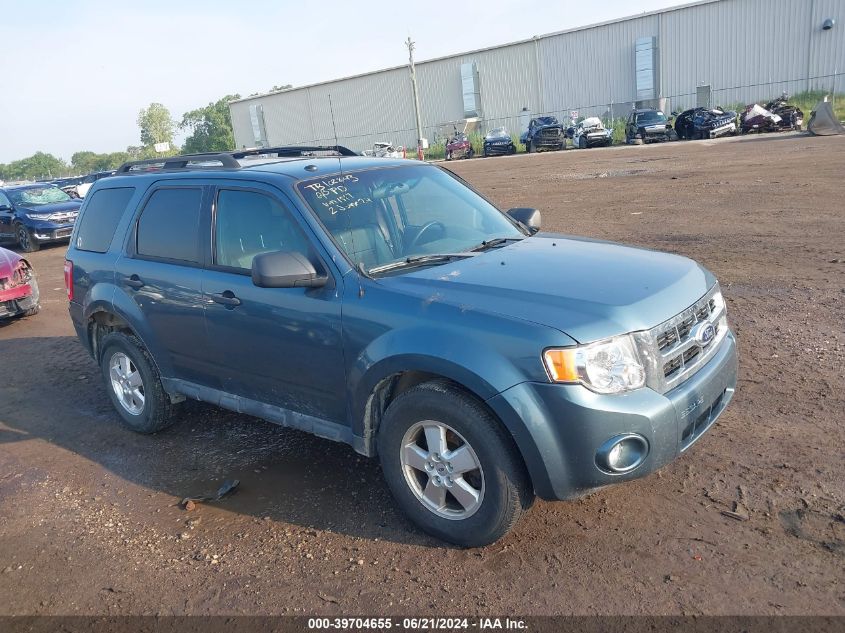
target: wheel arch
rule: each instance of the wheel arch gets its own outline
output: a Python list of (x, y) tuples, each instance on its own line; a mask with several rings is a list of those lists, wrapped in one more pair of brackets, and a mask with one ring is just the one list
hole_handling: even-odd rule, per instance
[(388, 371), (371, 375), (365, 392), (360, 395), (353, 420), (353, 446), (357, 452), (372, 457), (377, 455), (376, 441), (382, 420), (389, 406), (399, 395), (424, 382), (442, 381), (457, 389), (483, 407), (504, 430), (513, 443), (534, 487), (536, 478), (548, 477), (536, 469), (543, 464), (535, 458), (540, 453), (530, 433), (522, 425), (518, 416), (503, 417), (489, 402), (498, 392), (484, 379), (462, 367), (438, 359), (436, 364), (428, 364), (417, 359), (417, 364), (407, 364), (405, 368), (393, 367)]

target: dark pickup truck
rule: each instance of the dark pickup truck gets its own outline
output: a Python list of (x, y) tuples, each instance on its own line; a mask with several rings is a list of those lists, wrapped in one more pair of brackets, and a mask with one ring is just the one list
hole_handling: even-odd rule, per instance
[(527, 130), (521, 135), (520, 140), (526, 147), (528, 152), (532, 153), (542, 150), (560, 150), (565, 149), (565, 143), (566, 139), (563, 127), (559, 122), (557, 118), (553, 116), (545, 116), (531, 119)]

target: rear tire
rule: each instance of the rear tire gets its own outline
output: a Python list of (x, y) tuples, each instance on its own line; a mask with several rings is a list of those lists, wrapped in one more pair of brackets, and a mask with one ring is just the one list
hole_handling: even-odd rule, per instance
[(100, 366), (109, 396), (124, 425), (136, 432), (144, 434), (152, 434), (171, 426), (175, 421), (175, 408), (168, 395), (163, 388), (158, 370), (149, 353), (135, 336), (114, 332), (103, 337), (101, 344)]
[(482, 404), (446, 381), (435, 381), (421, 384), (399, 395), (388, 408), (379, 430), (378, 450), (385, 479), (397, 503), (409, 519), (426, 532), (443, 540), (465, 547), (478, 547), (493, 543), (510, 531), (533, 502), (534, 494), (526, 469), (510, 435)]

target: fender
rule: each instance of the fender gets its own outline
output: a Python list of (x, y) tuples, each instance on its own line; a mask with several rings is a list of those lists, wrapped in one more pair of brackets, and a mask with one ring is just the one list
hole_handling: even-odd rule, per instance
[(119, 288), (111, 284), (101, 292), (107, 294), (110, 287), (113, 295), (107, 299), (100, 297), (85, 306), (84, 317), (87, 322), (95, 312), (102, 311), (112, 312), (126, 322), (135, 335), (142, 343), (154, 358), (162, 377), (173, 376), (173, 371), (168, 359), (168, 355), (163, 353), (153, 332), (138, 305)]
[[(370, 420), (367, 409), (370, 398), (379, 383), (394, 375), (409, 371), (416, 371), (434, 374), (455, 382), (484, 402), (488, 402), (498, 394), (519, 383), (548, 380), (540, 359), (540, 351), (546, 345), (561, 344), (561, 332), (532, 323), (505, 323), (488, 315), (477, 315), (471, 327), (450, 327), (444, 323), (389, 330), (362, 348), (351, 361), (347, 385), (355, 450), (369, 454), (374, 429), (367, 427)], [(494, 409), (494, 413), (509, 430), (526, 462), (536, 463), (537, 448), (530, 433), (526, 432), (518, 417), (501, 415)], [(525, 357), (526, 340), (537, 349), (536, 357)], [(502, 325), (508, 326), (512, 331), (503, 331)]]

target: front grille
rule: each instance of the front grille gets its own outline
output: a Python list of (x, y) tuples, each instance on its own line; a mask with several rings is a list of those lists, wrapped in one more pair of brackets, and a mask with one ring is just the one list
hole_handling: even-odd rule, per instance
[[(720, 295), (717, 283), (704, 297), (674, 317), (646, 332), (636, 334), (640, 348), (643, 352), (647, 375), (647, 385), (660, 393), (664, 393), (684, 382), (702, 367), (717, 350), (724, 338), (727, 328), (723, 327), (725, 312), (723, 303), (716, 298)], [(709, 343), (703, 345), (693, 337), (698, 323), (710, 322), (716, 331), (715, 335)]]
[(546, 129), (539, 132), (541, 139), (546, 140), (558, 140), (562, 132), (558, 129)]

